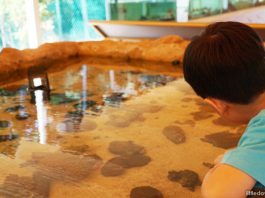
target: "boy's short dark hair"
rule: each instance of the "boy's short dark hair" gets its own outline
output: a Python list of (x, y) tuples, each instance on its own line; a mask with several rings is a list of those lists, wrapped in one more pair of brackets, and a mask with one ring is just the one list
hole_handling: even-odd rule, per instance
[(243, 104), (248, 104), (258, 95), (265, 91), (265, 50), (261, 39), (259, 36), (253, 29), (246, 25), (238, 22), (218, 22), (208, 26), (204, 32), (190, 43), (185, 51), (183, 64), (185, 80), (190, 84), (197, 94), (203, 98), (211, 97), (234, 103)]

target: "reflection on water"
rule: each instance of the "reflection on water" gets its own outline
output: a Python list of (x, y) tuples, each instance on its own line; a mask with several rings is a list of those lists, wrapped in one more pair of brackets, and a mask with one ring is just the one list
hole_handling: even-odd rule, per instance
[(28, 82), (24, 80), (3, 86), (0, 92), (0, 155), (1, 162), (0, 169), (0, 197), (57, 197), (100, 197), (108, 198), (133, 197), (137, 198), (142, 197), (189, 197), (200, 198), (200, 191), (201, 180), (210, 167), (215, 157), (236, 144), (244, 128), (233, 125), (219, 118), (209, 106), (197, 97), (183, 79), (176, 80), (171, 70), (168, 76), (162, 75), (160, 69), (168, 70), (168, 68), (160, 66), (158, 70), (151, 70), (141, 67), (141, 71), (136, 67), (107, 67), (100, 65), (88, 66), (82, 61), (68, 67), (67, 70), (49, 74), (51, 93), (50, 101), (43, 101), (43, 95), (41, 90), (35, 92), (36, 104), (30, 103), (30, 96), (26, 89)]
[[(59, 134), (67, 132), (81, 132), (88, 129), (92, 130), (98, 126), (92, 121), (86, 120), (84, 125), (90, 125), (85, 127), (79, 127), (85, 117), (93, 117), (101, 115), (105, 106), (120, 107), (123, 102), (144, 93), (153, 87), (163, 86), (176, 79), (175, 77), (137, 72), (128, 70), (110, 70), (87, 66), (88, 65), (82, 65), (78, 67), (68, 68), (67, 70), (52, 74), (49, 74), (49, 78), (51, 90), (51, 101), (43, 101), (43, 90), (37, 90), (34, 92), (36, 101), (35, 105), (30, 103), (30, 96), (27, 90), (27, 81), (25, 80), (4, 86), (0, 90), (0, 102), (1, 104), (0, 111), (1, 118), (6, 118), (0, 121), (0, 137), (1, 141), (12, 141), (18, 137), (22, 137), (29, 141), (38, 142), (42, 144), (56, 143), (56, 138)], [(0, 145), (0, 152), (3, 151), (2, 145)]]
[(39, 141), (41, 144), (45, 144), (46, 142), (46, 134), (47, 116), (47, 111), (44, 105), (43, 99), (44, 101), (43, 94), (44, 90), (37, 90), (35, 91), (34, 92), (35, 96), (35, 100), (37, 111), (37, 124), (39, 133), (39, 137), (40, 137)]

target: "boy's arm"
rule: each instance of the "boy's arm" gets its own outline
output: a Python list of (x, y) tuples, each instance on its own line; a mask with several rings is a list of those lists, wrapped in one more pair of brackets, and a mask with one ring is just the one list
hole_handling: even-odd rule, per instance
[(246, 196), (246, 191), (247, 191), (251, 190), (254, 186), (256, 182), (252, 177), (238, 169), (228, 165), (224, 164), (218, 164), (212, 169), (207, 173), (203, 181), (202, 188), (202, 193), (204, 198), (245, 198)]

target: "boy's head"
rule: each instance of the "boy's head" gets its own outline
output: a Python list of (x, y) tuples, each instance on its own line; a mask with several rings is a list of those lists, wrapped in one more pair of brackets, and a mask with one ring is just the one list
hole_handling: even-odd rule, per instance
[(241, 105), (249, 105), (260, 95), (265, 92), (265, 53), (262, 41), (255, 31), (248, 26), (238, 22), (218, 22), (208, 26), (204, 32), (190, 43), (186, 50), (183, 63), (185, 80), (189, 83), (197, 94), (212, 104), (222, 116), (225, 109), (218, 109), (218, 105), (230, 104)]

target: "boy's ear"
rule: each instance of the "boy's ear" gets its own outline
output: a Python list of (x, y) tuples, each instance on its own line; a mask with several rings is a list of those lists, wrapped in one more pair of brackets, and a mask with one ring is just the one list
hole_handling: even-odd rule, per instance
[(212, 106), (212, 107), (216, 109), (217, 112), (221, 115), (223, 115), (228, 111), (229, 107), (228, 103), (227, 103), (224, 101), (218, 99), (212, 98), (207, 98), (203, 100)]

